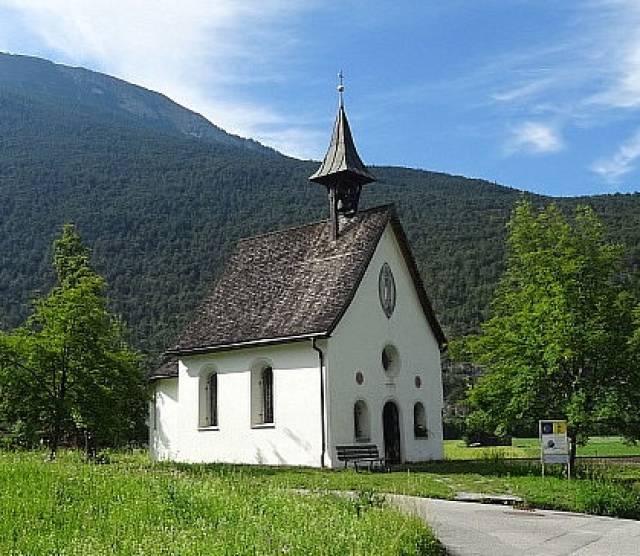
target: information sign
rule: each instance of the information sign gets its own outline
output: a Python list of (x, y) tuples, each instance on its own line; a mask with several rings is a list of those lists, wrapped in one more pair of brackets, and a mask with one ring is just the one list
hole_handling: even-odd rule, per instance
[(541, 456), (543, 464), (569, 464), (570, 451), (570, 447), (567, 435), (567, 424), (565, 420), (540, 420), (539, 425), (539, 431), (541, 447)]

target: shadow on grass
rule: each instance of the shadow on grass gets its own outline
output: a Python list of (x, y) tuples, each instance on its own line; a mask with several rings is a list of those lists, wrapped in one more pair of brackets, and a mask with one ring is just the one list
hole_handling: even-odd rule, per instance
[[(283, 487), (294, 486), (329, 488), (357, 488), (361, 484), (375, 484), (382, 489), (386, 483), (422, 474), (464, 480), (474, 476), (499, 479), (520, 478), (541, 479), (541, 464), (530, 460), (512, 460), (497, 458), (468, 461), (448, 461), (408, 464), (395, 466), (387, 473), (338, 469), (334, 470), (294, 466), (274, 466), (212, 463), (208, 464), (192, 464), (170, 463), (168, 468), (192, 477), (218, 476), (227, 478), (250, 479)], [(579, 463), (573, 473), (574, 479), (587, 483), (640, 489), (640, 466), (635, 466), (631, 472), (624, 467), (589, 463)], [(560, 465), (546, 466), (545, 477), (552, 479), (560, 479), (566, 477), (566, 468)]]
[(306, 489), (320, 492), (343, 491), (368, 492), (389, 492), (450, 499), (457, 490), (480, 488), (482, 492), (511, 493), (522, 497), (531, 507), (580, 512), (636, 519), (640, 519), (640, 465), (627, 476), (623, 467), (605, 464), (579, 463), (572, 481), (563, 480), (564, 466), (547, 466), (545, 477), (541, 478), (541, 465), (532, 461), (518, 461), (495, 458), (469, 461), (445, 461), (398, 466), (387, 473), (347, 470), (331, 470), (299, 467), (216, 464), (167, 464), (167, 471), (178, 472), (190, 477), (206, 480), (210, 477), (218, 477), (281, 489)]
[[(463, 475), (473, 474), (487, 476), (522, 476), (541, 475), (541, 465), (527, 460), (523, 461), (500, 459), (479, 459), (471, 461), (451, 461), (433, 462), (414, 464), (410, 464), (393, 469), (393, 471), (401, 471), (422, 472), (441, 475)], [(556, 467), (547, 469), (547, 474), (553, 475), (561, 473), (560, 469)]]
[[(499, 477), (534, 476), (542, 476), (541, 464), (527, 460), (489, 459), (479, 459), (470, 461), (443, 461), (396, 465), (392, 467), (388, 473), (372, 472), (365, 470), (358, 471), (362, 475), (391, 476), (400, 473), (427, 473), (437, 475), (475, 475)], [(273, 466), (242, 464), (205, 463), (169, 463), (170, 469), (175, 469), (193, 476), (214, 474), (220, 476), (230, 476), (264, 478), (271, 478), (285, 475), (290, 476), (307, 476), (340, 475), (346, 469), (324, 469), (296, 466)], [(574, 478), (594, 480), (614, 479), (615, 472), (623, 473), (622, 466), (608, 466), (589, 463), (579, 463), (574, 471)], [(566, 468), (561, 465), (546, 466), (545, 475), (549, 477), (562, 477), (566, 475)], [(619, 477), (619, 482), (635, 482), (640, 480), (635, 474), (631, 477)], [(353, 473), (352, 468), (345, 472)], [(640, 466), (638, 466), (638, 474), (640, 477)]]
[(300, 474), (298, 475), (320, 474), (330, 472), (330, 470), (324, 470), (310, 467), (290, 466), (270, 466), (264, 465), (212, 463), (170, 463), (170, 467), (194, 476), (214, 474), (218, 476), (233, 476), (244, 477), (265, 478), (276, 477), (280, 475)]

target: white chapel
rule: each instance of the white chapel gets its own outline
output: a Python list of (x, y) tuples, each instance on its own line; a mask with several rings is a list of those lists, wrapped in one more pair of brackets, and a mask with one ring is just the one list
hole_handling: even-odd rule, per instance
[(149, 419), (151, 456), (157, 460), (339, 467), (337, 446), (375, 445), (388, 463), (417, 462), (443, 458), (441, 354), (447, 342), (429, 301), (404, 232), (392, 204), (358, 211), (361, 188), (375, 180), (357, 154), (341, 97), (329, 150), (311, 182), (325, 186), (329, 201), (329, 219), (240, 240), (211, 291), (160, 366), (150, 374), (153, 395)]

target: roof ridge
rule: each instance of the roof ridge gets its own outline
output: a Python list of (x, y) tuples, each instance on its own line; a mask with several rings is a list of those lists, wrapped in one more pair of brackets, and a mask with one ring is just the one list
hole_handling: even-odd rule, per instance
[[(237, 243), (245, 242), (251, 240), (266, 237), (304, 228), (310, 228), (310, 227), (328, 223), (328, 219), (321, 219), (309, 223), (296, 225), (251, 236), (243, 237), (238, 239)], [(358, 211), (354, 217), (362, 214), (366, 214), (387, 211), (395, 211), (395, 203), (387, 203), (382, 205), (381, 205)]]
[(242, 237), (237, 240), (237, 243), (245, 242), (251, 240), (266, 237), (304, 228), (309, 228), (320, 224), (324, 224), (328, 222), (325, 218), (324, 220), (319, 220), (304, 224), (300, 224), (266, 232), (258, 234), (251, 236)]

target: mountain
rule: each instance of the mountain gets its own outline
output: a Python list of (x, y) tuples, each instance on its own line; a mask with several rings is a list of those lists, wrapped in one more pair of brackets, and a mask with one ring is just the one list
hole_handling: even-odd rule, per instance
[[(96, 269), (107, 277), (114, 306), (130, 326), (136, 346), (156, 354), (171, 341), (218, 274), (237, 238), (326, 218), (326, 199), (323, 188), (306, 180), (318, 163), (291, 159), (251, 141), (231, 136), (192, 112), (151, 91), (82, 68), (68, 68), (33, 58), (0, 55), (0, 328), (18, 326), (30, 310), (29, 299), (50, 287), (53, 277), (50, 268), (51, 244), (65, 221), (74, 221), (93, 250)], [(435, 309), (450, 337), (474, 330), (487, 314), (488, 304), (503, 267), (505, 224), (515, 202), (525, 194), (539, 204), (549, 199), (477, 179), (398, 167), (373, 167), (378, 182), (364, 187), (363, 206), (395, 202)], [(628, 244), (630, 265), (637, 269), (640, 264), (640, 194), (554, 199), (563, 209), (570, 210), (578, 204), (590, 203), (606, 222), (612, 238)]]
[(74, 112), (79, 111), (90, 113), (101, 118), (124, 122), (156, 131), (201, 139), (215, 144), (242, 147), (266, 154), (275, 155), (275, 151), (251, 139), (245, 139), (228, 133), (211, 123), (206, 118), (183, 107), (161, 94), (110, 76), (78, 67), (70, 67), (34, 57), (0, 53), (0, 90), (7, 93), (27, 94), (32, 98), (55, 103), (59, 108)]

